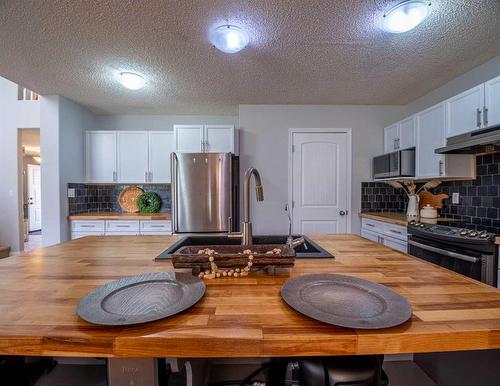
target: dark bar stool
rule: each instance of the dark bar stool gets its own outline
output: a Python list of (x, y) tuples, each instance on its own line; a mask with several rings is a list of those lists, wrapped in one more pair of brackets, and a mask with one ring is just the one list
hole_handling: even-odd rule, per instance
[(388, 386), (388, 379), (382, 368), (383, 359), (383, 355), (374, 355), (372, 356), (347, 356), (331, 357), (309, 358), (299, 361), (299, 378), (301, 386)]

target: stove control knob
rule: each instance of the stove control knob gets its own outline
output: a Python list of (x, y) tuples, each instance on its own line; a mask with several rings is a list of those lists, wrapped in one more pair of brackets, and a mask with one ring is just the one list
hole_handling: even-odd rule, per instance
[(483, 231), (479, 233), (479, 237), (483, 239), (485, 239), (489, 237), (489, 234), (485, 231)]
[(461, 229), (460, 232), (460, 236), (467, 236), (468, 232), (467, 230), (463, 229)]
[(420, 223), (417, 225), (421, 228), (424, 228), (425, 226), (425, 224), (424, 223)]
[(478, 236), (478, 232), (474, 231), (472, 231), (468, 234), (470, 238), (471, 237), (476, 237)]

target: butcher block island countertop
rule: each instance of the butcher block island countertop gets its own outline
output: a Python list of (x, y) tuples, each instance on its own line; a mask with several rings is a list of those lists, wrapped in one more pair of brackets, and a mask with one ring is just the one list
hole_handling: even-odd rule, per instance
[(70, 215), (68, 217), (69, 220), (133, 220), (171, 220), (171, 213), (137, 213), (115, 212), (98, 212), (96, 213), (85, 213)]
[(382, 330), (357, 330), (324, 324), (303, 316), (287, 306), (280, 297), (280, 288), (287, 278), (282, 276), (251, 276), (243, 278), (225, 278), (208, 281), (205, 297), (195, 306), (179, 315), (155, 322), (132, 327), (102, 327), (85, 322), (76, 315), (76, 307), (81, 298), (94, 288), (121, 277), (145, 272), (174, 270), (170, 262), (154, 262), (153, 258), (179, 238), (175, 236), (88, 237), (33, 251), (26, 255), (0, 260), (0, 354), (108, 357), (253, 357), (426, 352), (500, 348), (500, 291), (491, 287), (353, 235), (323, 235), (310, 238), (335, 255), (336, 259), (298, 259), (291, 276), (314, 273), (333, 273), (357, 276), (389, 286), (408, 299), (414, 309), (412, 319), (400, 326)]

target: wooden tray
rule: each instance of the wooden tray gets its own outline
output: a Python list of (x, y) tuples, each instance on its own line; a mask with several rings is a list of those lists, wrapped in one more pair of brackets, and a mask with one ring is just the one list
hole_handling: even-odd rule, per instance
[(131, 186), (124, 189), (120, 193), (118, 201), (120, 206), (124, 212), (135, 213), (139, 212), (137, 205), (137, 198), (144, 192), (143, 189), (135, 186)]
[[(210, 265), (207, 254), (198, 254), (198, 250), (209, 249), (215, 250), (218, 254), (214, 255), (214, 261), (219, 268), (232, 268), (245, 267), (248, 262), (248, 255), (242, 252), (248, 249), (252, 251), (253, 260), (253, 267), (264, 268), (264, 267), (275, 266), (282, 268), (288, 268), (293, 267), (295, 259), (295, 250), (284, 245), (268, 244), (262, 244), (260, 245), (245, 246), (239, 245), (212, 245), (186, 246), (173, 253), (172, 257), (172, 261), (174, 268), (192, 268), (194, 274), (202, 270), (206, 270), (210, 269)], [(265, 253), (276, 248), (280, 250), (280, 254), (267, 254)]]
[(297, 311), (309, 317), (326, 323), (344, 327), (362, 329), (378, 329), (392, 327), (406, 322), (412, 316), (412, 308), (406, 299), (391, 289), (380, 284), (355, 277), (335, 274), (311, 274), (296, 277), (289, 280), (284, 284), (281, 290), (282, 297), (286, 303)]

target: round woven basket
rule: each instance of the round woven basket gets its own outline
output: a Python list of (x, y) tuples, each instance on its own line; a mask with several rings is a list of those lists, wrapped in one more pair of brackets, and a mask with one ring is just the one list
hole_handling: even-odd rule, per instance
[(124, 212), (134, 213), (139, 212), (137, 205), (137, 199), (144, 191), (140, 188), (135, 186), (131, 186), (124, 189), (120, 193), (118, 201), (120, 206)]

